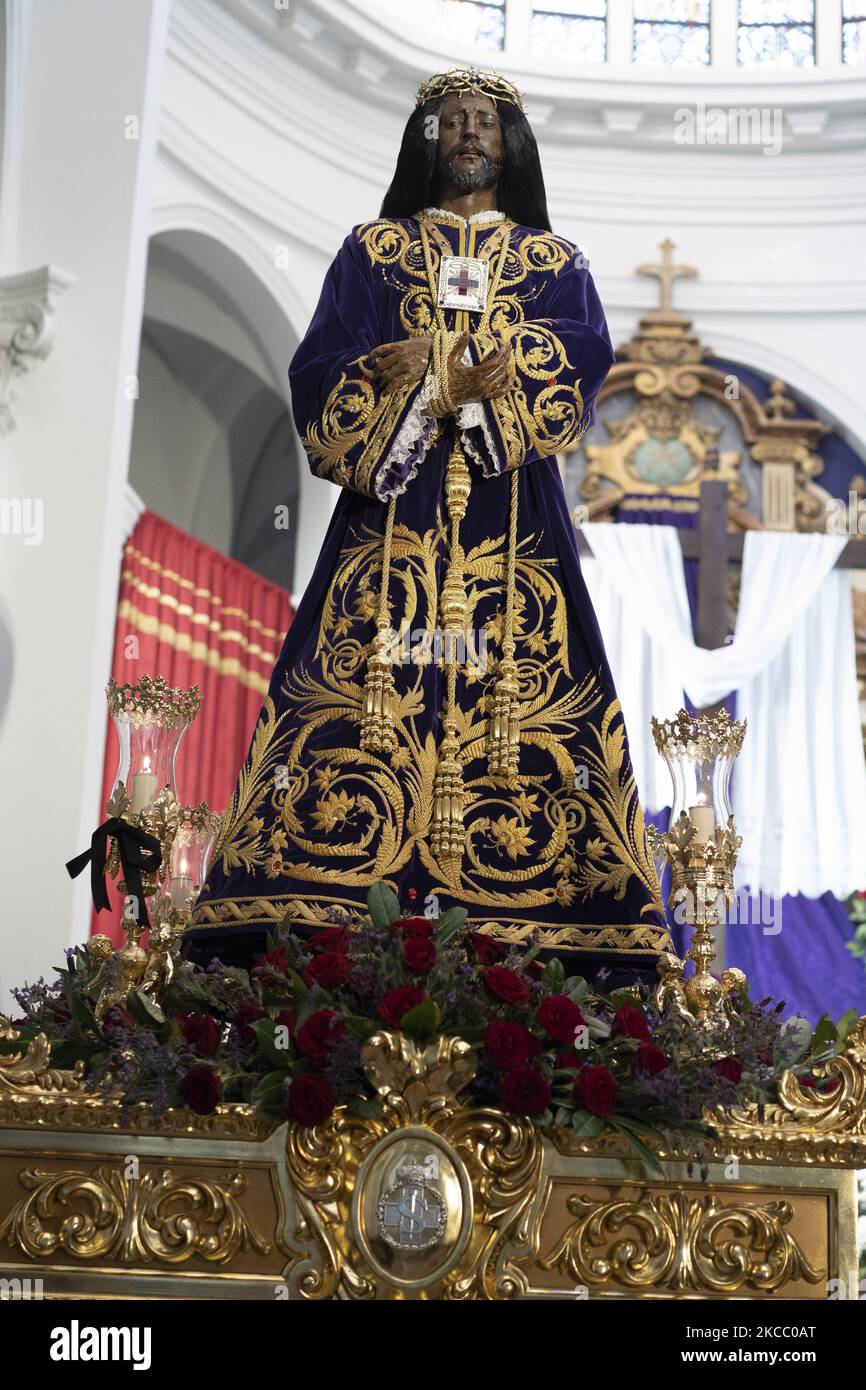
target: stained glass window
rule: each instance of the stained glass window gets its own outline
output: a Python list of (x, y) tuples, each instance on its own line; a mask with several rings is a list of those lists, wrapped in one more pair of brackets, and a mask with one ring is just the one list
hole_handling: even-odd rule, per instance
[(534, 0), (530, 31), (530, 52), (534, 55), (556, 54), (571, 62), (603, 63), (606, 59), (606, 22), (607, 0)]
[(866, 65), (866, 0), (843, 0), (842, 49), (843, 63), (855, 65)]
[[(412, 5), (413, 19), (417, 13), (418, 20), (431, 26), (459, 44), (470, 44), (486, 50), (502, 50), (504, 42), (505, 20), (505, 0), (480, 0), (479, 4), (473, 0), (420, 0)], [(402, 0), (401, 11), (405, 14), (408, 0)]]
[(634, 0), (633, 57), (635, 63), (650, 66), (692, 66), (710, 64), (710, 0)]
[(815, 65), (815, 0), (739, 0), (738, 61), (741, 66), (786, 69)]

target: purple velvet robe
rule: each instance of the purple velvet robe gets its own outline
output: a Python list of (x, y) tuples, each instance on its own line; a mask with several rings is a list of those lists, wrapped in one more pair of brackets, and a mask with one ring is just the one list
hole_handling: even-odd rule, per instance
[[(474, 314), (446, 309), (447, 326), (471, 331), (469, 352), (475, 362), (509, 338), (517, 372), (506, 397), (462, 407), (449, 427), (461, 433), (472, 482), (461, 530), (470, 637), (457, 678), (458, 721), (465, 794), (463, 859), (458, 870), (437, 863), (429, 838), (447, 678), (437, 638), (438, 602), (449, 558), (449, 525), (443, 487), (451, 440), (424, 410), (420, 383), (382, 393), (366, 357), (376, 345), (434, 331), (435, 310), (416, 219), (377, 220), (352, 229), (328, 272), (313, 320), (289, 367), (295, 420), (313, 471), (342, 487), (313, 576), (287, 635), (234, 797), (226, 813), (187, 949), (234, 959), (291, 910), (303, 930), (320, 924), (334, 905), (362, 910), (371, 883), (387, 881), (408, 913), (465, 906), (472, 926), (508, 943), (537, 942), (583, 969), (603, 961), (647, 966), (669, 942), (632, 773), (622, 716), (581, 572), (555, 454), (574, 445), (594, 418), (593, 403), (614, 358), (598, 294), (578, 248), (560, 236), (512, 224), (487, 333), (472, 333)], [(516, 781), (491, 775), (486, 754), (490, 698), (501, 652), (511, 475), (520, 470), (514, 630), (520, 690), (520, 762)], [(368, 650), (376, 629), (387, 499), (397, 496), (387, 605), (395, 634), (396, 747), (390, 755), (362, 751), (359, 738)], [(436, 213), (433, 221), (456, 255), (483, 256), (488, 237), (502, 237), (497, 222)]]

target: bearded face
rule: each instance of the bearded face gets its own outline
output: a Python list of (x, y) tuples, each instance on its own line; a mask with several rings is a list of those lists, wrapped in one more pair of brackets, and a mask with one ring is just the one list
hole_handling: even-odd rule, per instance
[(471, 93), (446, 97), (439, 115), (438, 131), (437, 178), (439, 187), (451, 196), (462, 195), (487, 189), (498, 183), (504, 164), (504, 158), (500, 122), (494, 101), (480, 94)]

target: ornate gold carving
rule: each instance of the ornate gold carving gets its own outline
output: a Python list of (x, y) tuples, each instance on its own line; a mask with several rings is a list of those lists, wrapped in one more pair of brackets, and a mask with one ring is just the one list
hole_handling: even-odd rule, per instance
[[(9, 1094), (24, 1094), (35, 1091), (40, 1093), (79, 1092), (83, 1091), (84, 1065), (82, 1061), (77, 1062), (72, 1070), (51, 1068), (51, 1045), (45, 1034), (39, 1033), (21, 1052), (0, 1052), (0, 1101)], [(17, 1042), (19, 1035), (8, 1018), (0, 1015), (0, 1042)]]
[(30, 1194), (16, 1204), (0, 1225), (0, 1239), (33, 1259), (62, 1253), (83, 1260), (110, 1260), (127, 1265), (145, 1261), (174, 1266), (196, 1257), (215, 1264), (228, 1264), (242, 1251), (268, 1255), (273, 1247), (252, 1230), (238, 1201), (246, 1189), (246, 1179), (239, 1171), (220, 1181), (181, 1177), (172, 1168), (143, 1173), (131, 1180), (119, 1169), (104, 1164), (87, 1173), (75, 1169), (56, 1172), (36, 1168), (23, 1171), (19, 1179)]
[(590, 1288), (612, 1283), (631, 1290), (665, 1289), (723, 1295), (741, 1292), (776, 1293), (796, 1279), (818, 1284), (829, 1272), (812, 1267), (788, 1228), (795, 1210), (789, 1201), (723, 1203), (715, 1193), (694, 1195), (686, 1191), (661, 1192), (645, 1189), (636, 1197), (608, 1201), (580, 1192), (567, 1198), (567, 1210), (576, 1218), (545, 1253), (524, 1258), (517, 1262), (525, 1272), (533, 1263), (548, 1271), (555, 1270)]
[(762, 1104), (749, 1101), (730, 1110), (706, 1111), (704, 1117), (723, 1143), (728, 1143), (738, 1154), (742, 1145), (761, 1144), (781, 1156), (790, 1153), (802, 1153), (806, 1162), (826, 1161), (826, 1156), (838, 1147), (843, 1154), (859, 1154), (861, 1164), (866, 1156), (866, 1017), (862, 1017), (849, 1036), (842, 1053), (813, 1068), (819, 1085), (803, 1088), (794, 1072), (788, 1071), (781, 1077), (778, 1103)]
[(652, 275), (660, 282), (660, 305), (641, 317), (637, 333), (617, 350), (617, 359), (598, 395), (599, 404), (613, 394), (634, 390), (639, 400), (625, 419), (611, 420), (601, 417), (613, 443), (586, 447), (588, 464), (581, 483), (581, 496), (592, 502), (617, 489), (649, 499), (660, 492), (682, 504), (687, 498), (696, 509), (701, 483), (707, 478), (725, 480), (732, 502), (743, 503), (748, 497), (740, 473), (740, 453), (718, 454), (716, 444), (721, 430), (698, 421), (690, 403), (697, 396), (708, 398), (733, 415), (754, 463), (791, 466), (792, 504), (798, 530), (823, 530), (826, 523), (825, 498), (812, 482), (824, 469), (816, 447), (830, 427), (821, 421), (798, 418), (781, 380), (772, 381), (769, 399), (762, 404), (742, 380), (733, 394), (728, 374), (704, 362), (713, 352), (694, 335), (690, 319), (672, 307), (672, 283), (678, 278), (696, 276), (694, 267), (673, 265), (673, 242), (662, 242), (662, 263), (637, 266), (637, 274)]
[(430, 1148), (444, 1145), (458, 1165), (456, 1179), (470, 1184), (474, 1199), (472, 1229), (458, 1267), (437, 1278), (429, 1274), (429, 1260), (424, 1260), (414, 1291), (416, 1297), (454, 1299), (508, 1296), (517, 1288), (510, 1275), (496, 1273), (497, 1258), (530, 1205), (540, 1177), (543, 1145), (530, 1121), (464, 1105), (456, 1095), (473, 1077), (476, 1063), (471, 1048), (459, 1038), (443, 1038), (425, 1047), (403, 1036), (382, 1032), (365, 1041), (362, 1051), (364, 1068), (383, 1102), (382, 1118), (362, 1118), (339, 1110), (326, 1125), (310, 1132), (289, 1125), (287, 1163), (303, 1216), (299, 1238), (307, 1237), (310, 1249), (292, 1268), (289, 1276), (300, 1297), (312, 1299), (394, 1297), (413, 1292), (413, 1281), (404, 1272), (399, 1295), (370, 1269), (361, 1251), (368, 1243), (368, 1230), (359, 1241), (350, 1219), (359, 1171), (381, 1141), (402, 1131), (420, 1142), (427, 1133)]

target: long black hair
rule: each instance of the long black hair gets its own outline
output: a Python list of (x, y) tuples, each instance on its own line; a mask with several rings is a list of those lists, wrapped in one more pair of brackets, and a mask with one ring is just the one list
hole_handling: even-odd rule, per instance
[[(512, 103), (501, 101), (497, 105), (501, 128), (504, 163), (498, 184), (497, 197), (499, 210), (516, 223), (541, 230), (551, 231), (544, 181), (537, 144), (526, 116)], [(421, 209), (435, 204), (438, 197), (436, 119), (445, 99), (437, 96), (414, 110), (406, 124), (394, 176), (382, 203), (380, 216), (391, 218), (412, 217)]]

